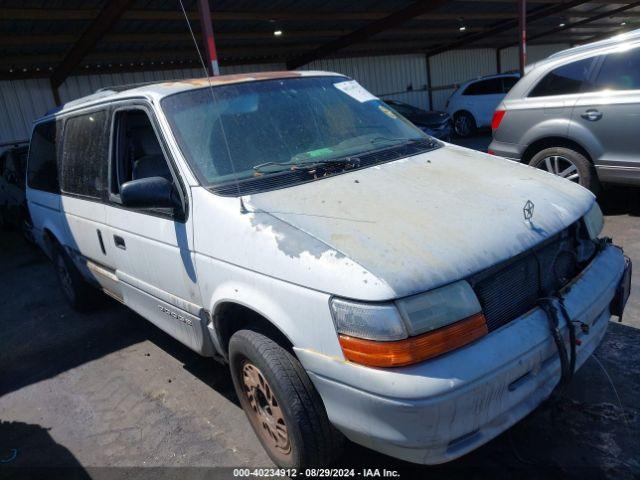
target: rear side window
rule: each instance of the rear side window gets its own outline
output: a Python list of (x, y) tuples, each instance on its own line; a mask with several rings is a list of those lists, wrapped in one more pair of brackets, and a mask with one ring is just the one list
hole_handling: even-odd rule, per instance
[(597, 89), (623, 90), (629, 90), (640, 89), (640, 47), (633, 50), (606, 55), (596, 81), (596, 85)]
[(568, 64), (557, 68), (548, 73), (534, 88), (529, 95), (529, 97), (535, 97), (573, 94), (590, 89), (588, 82), (591, 69), (594, 59), (590, 58)]
[(106, 111), (97, 111), (92, 113), (71, 117), (66, 121), (64, 133), (62, 168), (62, 191), (68, 193), (99, 199), (103, 198), (106, 186), (108, 162), (108, 116)]
[(28, 184), (30, 188), (55, 193), (59, 193), (60, 189), (58, 180), (57, 143), (60, 122), (52, 121), (39, 124), (34, 128), (30, 145), (30, 150), (28, 162)]
[(499, 94), (503, 92), (502, 82), (501, 78), (492, 79), (484, 80), (473, 83), (467, 87), (463, 93), (464, 96), (473, 95), (482, 95)]
[(520, 79), (516, 77), (505, 77), (502, 79), (503, 89), (503, 93), (508, 93), (518, 81)]

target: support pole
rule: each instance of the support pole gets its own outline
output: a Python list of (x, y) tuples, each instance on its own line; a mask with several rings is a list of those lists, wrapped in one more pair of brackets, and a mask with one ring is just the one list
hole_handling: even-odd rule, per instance
[(203, 37), (203, 42), (205, 49), (207, 68), (211, 75), (216, 76), (220, 74), (219, 69), (218, 60), (214, 36), (213, 32), (209, 0), (198, 0), (198, 7), (201, 26), (201, 30)]
[(501, 48), (497, 48), (496, 51), (496, 66), (497, 74), (500, 74), (502, 69), (501, 62)]
[(518, 20), (519, 42), (519, 65), (520, 75), (523, 76), (525, 70), (527, 54), (526, 49), (526, 0), (518, 0)]
[(426, 65), (427, 83), (429, 106), (429, 110), (433, 110), (433, 102), (432, 83), (431, 74), (430, 61), (430, 57), (426, 55)]

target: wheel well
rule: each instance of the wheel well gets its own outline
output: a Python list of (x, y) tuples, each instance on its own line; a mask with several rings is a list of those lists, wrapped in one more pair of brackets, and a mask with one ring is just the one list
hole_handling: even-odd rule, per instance
[(583, 155), (592, 163), (593, 163), (590, 155), (581, 145), (574, 141), (563, 137), (548, 137), (536, 141), (529, 145), (522, 156), (522, 163), (529, 163), (532, 157), (545, 148), (556, 147), (565, 147), (576, 151)]
[(470, 115), (474, 120), (475, 122), (475, 118), (473, 114), (469, 111), (465, 109), (461, 109), (457, 111), (453, 114), (453, 116), (454, 118), (464, 113)]
[(225, 356), (227, 355), (229, 342), (233, 334), (242, 329), (249, 329), (257, 331), (264, 334), (272, 340), (293, 353), (293, 345), (286, 335), (269, 320), (260, 314), (250, 308), (240, 304), (232, 302), (224, 302), (216, 307), (213, 317), (214, 326), (218, 335), (221, 347)]

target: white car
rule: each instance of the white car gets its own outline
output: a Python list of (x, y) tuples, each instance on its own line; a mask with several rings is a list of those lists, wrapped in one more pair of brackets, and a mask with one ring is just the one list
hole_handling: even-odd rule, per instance
[(621, 315), (630, 287), (630, 264), (619, 248), (598, 237), (604, 220), (592, 193), (573, 183), (523, 165), (448, 144), (430, 138), (348, 77), (330, 73), (289, 71), (174, 81), (102, 92), (71, 103), (35, 123), (28, 162), (27, 196), (38, 244), (52, 258), (64, 292), (73, 307), (91, 308), (96, 286), (200, 354), (228, 363), (239, 400), (265, 449), (279, 467), (328, 466), (340, 453), (344, 437), (383, 453), (417, 463), (434, 464), (452, 460), (484, 444), (532, 411), (581, 366), (602, 340), (611, 314)]
[(453, 120), (455, 134), (460, 137), (467, 137), (471, 135), (479, 128), (490, 127), (493, 114), (496, 108), (509, 91), (519, 80), (519, 74), (501, 74), (488, 76), (468, 81), (459, 86), (452, 94), (446, 102), (446, 110)]

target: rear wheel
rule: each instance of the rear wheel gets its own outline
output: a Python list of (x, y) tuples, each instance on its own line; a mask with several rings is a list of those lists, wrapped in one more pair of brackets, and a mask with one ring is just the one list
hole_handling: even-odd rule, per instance
[(595, 193), (599, 190), (599, 185), (596, 172), (592, 164), (585, 156), (578, 152), (569, 148), (563, 147), (551, 147), (541, 151), (532, 157), (529, 163), (530, 165), (579, 184)]
[(99, 292), (83, 278), (82, 274), (78, 270), (69, 256), (59, 244), (55, 244), (53, 251), (53, 261), (57, 276), (64, 294), (71, 307), (76, 310), (84, 312), (90, 310), (96, 306), (100, 299)]
[(475, 120), (473, 116), (469, 112), (463, 111), (455, 114), (454, 117), (454, 131), (457, 136), (464, 138), (468, 137), (475, 133), (477, 128)]
[(330, 465), (341, 452), (343, 437), (330, 423), (320, 397), (303, 368), (294, 356), (286, 349), (266, 336), (253, 330), (240, 330), (233, 335), (229, 344), (230, 368), (236, 393), (252, 427), (269, 456), (279, 467), (299, 469)]

